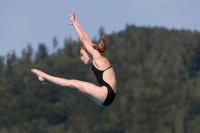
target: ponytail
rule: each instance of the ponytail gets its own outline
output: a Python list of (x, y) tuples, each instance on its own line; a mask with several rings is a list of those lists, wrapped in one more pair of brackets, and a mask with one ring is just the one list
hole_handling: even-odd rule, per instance
[[(99, 45), (93, 44), (94, 43), (91, 44), (93, 48), (100, 52), (101, 53), (105, 52), (106, 47), (107, 49), (106, 44), (106, 40), (104, 36), (102, 36), (101, 43), (100, 41)], [(87, 51), (85, 47), (83, 46), (80, 48), (82, 49), (86, 51)]]
[(106, 40), (104, 36), (102, 36), (101, 43), (100, 41), (99, 45), (96, 45), (92, 47), (96, 49), (101, 53), (103, 53), (107, 47), (106, 46)]

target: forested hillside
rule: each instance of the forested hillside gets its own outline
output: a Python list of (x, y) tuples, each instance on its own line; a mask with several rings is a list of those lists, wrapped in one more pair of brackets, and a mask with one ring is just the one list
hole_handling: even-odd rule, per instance
[[(109, 106), (105, 108), (88, 99), (78, 92), (74, 91), (67, 91), (56, 87), (51, 84), (43, 84), (37, 80), (37, 77), (32, 74), (30, 68), (37, 68), (51, 75), (71, 79), (77, 79), (90, 82), (97, 84), (96, 79), (91, 69), (91, 64), (85, 65), (81, 62), (79, 52), (81, 43), (70, 39), (66, 39), (63, 48), (58, 50), (51, 54), (48, 53), (48, 49), (45, 44), (39, 44), (37, 51), (34, 52), (30, 44), (23, 50), (20, 58), (16, 57), (15, 52), (9, 54), (5, 57), (0, 56), (0, 133), (199, 133), (200, 131), (200, 36), (200, 32), (196, 31), (171, 29), (171, 30), (161, 27), (139, 27), (132, 25), (127, 25), (123, 31), (106, 35), (107, 43), (107, 48), (105, 55), (110, 61), (116, 73), (118, 87), (115, 101)], [(97, 44), (100, 40), (92, 40)]]

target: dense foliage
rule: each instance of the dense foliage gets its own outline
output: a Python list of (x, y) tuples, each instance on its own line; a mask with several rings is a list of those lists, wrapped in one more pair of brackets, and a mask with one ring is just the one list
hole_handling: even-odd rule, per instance
[[(108, 44), (105, 55), (110, 61), (116, 73), (118, 89), (115, 101), (111, 106), (105, 108), (101, 107), (78, 92), (74, 91), (66, 91), (50, 84), (42, 85), (30, 71), (31, 68), (37, 68), (51, 75), (71, 79), (77, 79), (90, 82), (97, 84), (96, 78), (91, 70), (91, 65), (83, 65), (79, 58), (79, 51), (81, 43), (70, 39), (66, 39), (63, 48), (56, 51), (52, 54), (48, 54), (48, 49), (45, 44), (39, 44), (36, 52), (34, 52), (30, 44), (24, 49), (20, 58), (16, 57), (15, 52), (9, 54), (5, 57), (0, 57), (0, 133), (78, 133), (82, 132), (87, 133), (103, 133), (105, 132), (114, 133), (200, 133), (200, 51), (200, 33), (196, 31), (168, 29), (160, 27), (137, 27), (133, 25), (127, 25), (125, 30), (106, 36)], [(95, 43), (99, 41), (93, 40)], [(54, 43), (54, 47), (58, 46)]]

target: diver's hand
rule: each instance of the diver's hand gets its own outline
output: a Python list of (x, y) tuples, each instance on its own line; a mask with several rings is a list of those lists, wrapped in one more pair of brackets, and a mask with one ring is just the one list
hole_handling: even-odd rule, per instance
[(75, 16), (74, 9), (72, 9), (72, 13), (69, 15), (70, 19), (70, 20), (69, 24), (72, 25), (73, 25), (73, 23), (75, 20)]

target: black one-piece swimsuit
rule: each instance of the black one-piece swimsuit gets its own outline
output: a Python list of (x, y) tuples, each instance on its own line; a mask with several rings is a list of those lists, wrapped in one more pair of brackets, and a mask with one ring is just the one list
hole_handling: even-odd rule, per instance
[(106, 106), (107, 106), (111, 104), (114, 100), (115, 96), (115, 94), (112, 88), (108, 83), (103, 80), (103, 75), (104, 71), (105, 71), (111, 68), (113, 66), (111, 66), (104, 70), (99, 70), (93, 65), (92, 64), (92, 69), (97, 79), (97, 80), (101, 87), (102, 86), (106, 86), (106, 87), (108, 91), (107, 96), (103, 104), (101, 105)]

